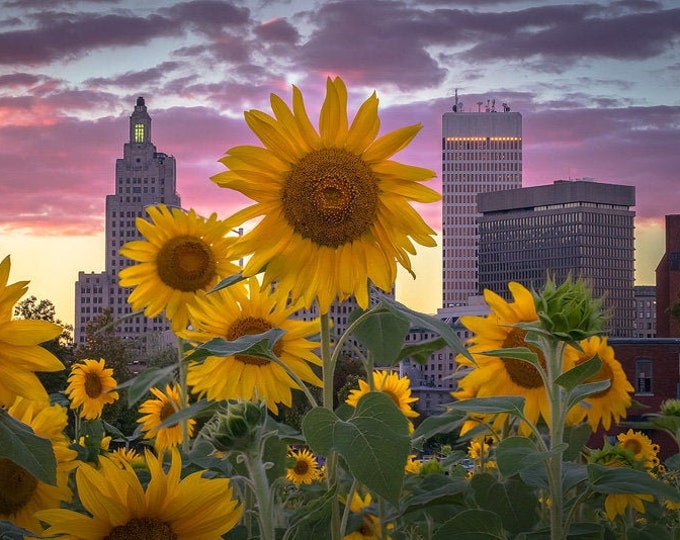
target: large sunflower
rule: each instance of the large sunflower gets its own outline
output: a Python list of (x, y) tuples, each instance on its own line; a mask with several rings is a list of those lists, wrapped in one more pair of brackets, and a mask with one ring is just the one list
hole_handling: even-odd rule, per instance
[(0, 374), (0, 406), (11, 406), (17, 395), (32, 400), (48, 401), (48, 395), (34, 372), (50, 372), (63, 370), (64, 366), (54, 355), (38, 345), (56, 338), (62, 331), (61, 327), (48, 321), (36, 320), (12, 320), (14, 304), (26, 293), (28, 281), (22, 281), (7, 285), (11, 264), (9, 255), (0, 264)]
[(189, 321), (188, 306), (196, 302), (196, 298), (214, 286), (220, 279), (237, 273), (240, 269), (228, 259), (227, 251), (233, 239), (226, 236), (231, 231), (231, 225), (225, 221), (218, 220), (215, 213), (208, 219), (198, 216), (192, 209), (187, 212), (178, 208), (168, 208), (163, 204), (147, 209), (152, 222), (137, 217), (136, 224), (145, 239), (126, 243), (120, 250), (121, 254), (140, 263), (119, 271), (121, 287), (136, 287), (127, 298), (135, 311), (144, 308), (146, 317), (155, 317), (165, 310), (165, 314), (171, 322), (174, 331), (185, 330)]
[(307, 449), (289, 450), (289, 457), (295, 461), (293, 467), (287, 469), (286, 478), (292, 482), (297, 486), (301, 484), (310, 484), (319, 478), (319, 468), (315, 456)]
[[(244, 335), (259, 334), (278, 327), (286, 332), (273, 346), (273, 353), (303, 381), (322, 387), (322, 382), (312, 369), (310, 364), (320, 365), (321, 361), (313, 351), (318, 347), (318, 342), (308, 341), (309, 337), (318, 333), (318, 322), (294, 320), (289, 317), (296, 309), (295, 305), (283, 306), (277, 302), (275, 297), (260, 289), (259, 282), (251, 277), (247, 287), (236, 284), (205, 296), (198, 307), (190, 307), (191, 316), (195, 322), (196, 331), (186, 332), (181, 335), (193, 342), (203, 343), (217, 337), (232, 341)], [(193, 392), (212, 400), (260, 399), (265, 400), (268, 408), (277, 415), (279, 402), (289, 407), (293, 404), (291, 390), (300, 388), (283, 367), (270, 360), (245, 354), (237, 354), (224, 357), (210, 356), (204, 362), (189, 364), (187, 381)]]
[(245, 121), (265, 147), (239, 146), (229, 149), (221, 161), (229, 170), (211, 177), (216, 184), (236, 190), (255, 200), (255, 204), (237, 213), (233, 218), (239, 223), (262, 215), (262, 220), (235, 245), (234, 258), (253, 254), (244, 270), (244, 275), (253, 275), (264, 269), (264, 287), (276, 281), (278, 289), (285, 297), (290, 293), (294, 299), (303, 298), (306, 307), (318, 299), (320, 312), (325, 314), (336, 297), (341, 301), (353, 294), (363, 309), (368, 305), (368, 280), (388, 292), (396, 279), (396, 261), (413, 274), (409, 257), (415, 250), (412, 240), (424, 246), (434, 246), (433, 231), (410, 205), (410, 201), (425, 203), (440, 200), (440, 194), (419, 183), (435, 176), (432, 170), (399, 163), (388, 158), (408, 145), (420, 129), (420, 124), (401, 128), (376, 139), (380, 125), (375, 92), (362, 104), (350, 126), (347, 117), (347, 90), (342, 80), (328, 78), (326, 99), (320, 113), (318, 134), (308, 117), (301, 93), (294, 85), (292, 111), (277, 95), (271, 94), (273, 117), (256, 110), (246, 111)]
[(651, 469), (657, 466), (659, 462), (657, 455), (660, 449), (658, 444), (652, 442), (651, 439), (641, 432), (630, 429), (626, 432), (617, 434), (617, 440), (620, 446), (633, 454), (634, 458), (638, 461), (642, 462), (647, 469)]
[(71, 368), (71, 373), (68, 378), (69, 385), (65, 390), (71, 401), (70, 408), (75, 409), (81, 406), (80, 417), (87, 419), (95, 419), (100, 417), (104, 406), (115, 402), (119, 396), (118, 392), (112, 390), (118, 385), (113, 376), (113, 369), (105, 367), (105, 360), (84, 359), (82, 363), (74, 364)]
[(46, 402), (31, 401), (18, 397), (16, 401), (8, 410), (10, 415), (32, 428), (35, 434), (50, 441), (56, 459), (57, 467), (56, 485), (51, 485), (41, 482), (20, 466), (5, 458), (0, 458), (0, 520), (8, 520), (19, 526), (38, 534), (43, 531), (40, 523), (33, 515), (37, 510), (61, 507), (61, 502), (69, 502), (73, 496), (67, 484), (69, 471), (77, 465), (77, 452), (69, 448), (69, 441), (63, 432), (67, 424), (67, 416), (66, 409), (59, 405), (50, 405)]
[(609, 430), (613, 421), (617, 423), (621, 418), (625, 418), (627, 409), (631, 404), (631, 393), (635, 390), (627, 379), (620, 363), (615, 359), (613, 348), (607, 344), (607, 337), (594, 336), (580, 342), (581, 351), (576, 352), (577, 357), (576, 366), (598, 355), (603, 365), (598, 373), (585, 381), (586, 383), (609, 380), (611, 385), (606, 389), (584, 399), (586, 406), (578, 404), (569, 412), (569, 423), (574, 423), (586, 418), (592, 430), (596, 431), (600, 422), (605, 430)]
[[(179, 388), (175, 385), (167, 384), (164, 392), (157, 388), (151, 388), (151, 393), (156, 397), (145, 401), (139, 406), (139, 412), (145, 415), (136, 421), (142, 424), (141, 428), (145, 439), (155, 438), (154, 446), (160, 452), (182, 443), (184, 438), (182, 424), (176, 423), (162, 428), (158, 427), (166, 419), (181, 409), (181, 402)], [(187, 437), (191, 438), (196, 423), (195, 419), (190, 419), (187, 423)]]
[[(408, 376), (401, 376), (397, 373), (383, 370), (378, 370), (373, 372), (373, 385), (375, 391), (382, 392), (388, 395), (403, 414), (409, 418), (417, 417), (419, 414), (411, 408), (411, 404), (419, 399), (411, 397), (410, 382)], [(353, 407), (356, 407), (361, 397), (370, 392), (370, 386), (366, 381), (359, 379), (359, 389), (353, 389), (346, 400), (346, 403)]]
[[(507, 302), (498, 295), (489, 290), (484, 290), (484, 297), (491, 310), (488, 316), (461, 316), (461, 323), (475, 334), (468, 341), (468, 349), (476, 361), (476, 365), (461, 354), (456, 358), (459, 365), (472, 368), (458, 383), (459, 391), (452, 392), (453, 397), (461, 399), (510, 395), (525, 397), (524, 413), (529, 421), (536, 424), (541, 416), (548, 423), (550, 416), (549, 403), (543, 379), (537, 368), (526, 362), (512, 358), (507, 358), (482, 354), (486, 352), (505, 348), (526, 347), (538, 354), (539, 361), (544, 364), (543, 354), (537, 347), (525, 341), (526, 331), (513, 326), (522, 322), (534, 322), (538, 320), (534, 298), (531, 292), (519, 283), (509, 282), (509, 288), (515, 302)], [(564, 370), (573, 368), (574, 354), (564, 353)], [(520, 431), (526, 434), (528, 427), (520, 423)]]
[(50, 525), (45, 534), (67, 534), (70, 538), (86, 540), (119, 540), (135, 538), (189, 540), (213, 540), (219, 538), (237, 523), (243, 510), (233, 496), (229, 480), (225, 478), (202, 478), (202, 471), (196, 471), (180, 481), (181, 461), (178, 451), (173, 450), (170, 467), (166, 474), (163, 469), (163, 464), (148, 449), (145, 454), (151, 478), (145, 491), (131, 466), (127, 463), (102, 457), (98, 469), (86, 464), (78, 468), (76, 482), (81, 502), (88, 515), (65, 509), (46, 510), (38, 513), (38, 518)]

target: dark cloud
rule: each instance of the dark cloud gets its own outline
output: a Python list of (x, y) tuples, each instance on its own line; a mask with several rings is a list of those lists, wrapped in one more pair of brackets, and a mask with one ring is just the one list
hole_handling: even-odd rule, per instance
[(27, 87), (37, 84), (43, 80), (43, 78), (34, 74), (19, 72), (10, 74), (0, 75), (0, 89)]
[(84, 81), (84, 85), (95, 88), (100, 88), (103, 86), (140, 87), (159, 83), (165, 77), (167, 77), (185, 64), (174, 61), (168, 61), (162, 63), (155, 67), (143, 70), (135, 71), (129, 71), (119, 75), (115, 75), (108, 78), (94, 78)]
[(178, 3), (171, 7), (159, 10), (159, 13), (166, 15), (171, 19), (179, 21), (190, 26), (197, 31), (209, 35), (216, 35), (222, 32), (225, 27), (236, 27), (246, 25), (249, 21), (250, 11), (246, 8), (237, 7), (229, 2), (217, 0), (196, 0)]
[(255, 27), (253, 31), (256, 37), (266, 42), (273, 43), (271, 42), (293, 45), (298, 42), (300, 35), (296, 28), (285, 19), (278, 18), (273, 20), (265, 22)]

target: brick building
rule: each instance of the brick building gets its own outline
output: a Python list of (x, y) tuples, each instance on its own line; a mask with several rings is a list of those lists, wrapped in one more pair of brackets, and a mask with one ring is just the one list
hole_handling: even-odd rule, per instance
[(656, 299), (657, 337), (680, 337), (680, 320), (672, 318), (668, 310), (674, 302), (680, 302), (680, 214), (665, 215), (666, 250), (656, 269)]

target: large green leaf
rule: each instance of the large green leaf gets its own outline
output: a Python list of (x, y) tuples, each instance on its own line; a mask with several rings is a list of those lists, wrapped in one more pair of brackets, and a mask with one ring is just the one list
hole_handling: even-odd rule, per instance
[(353, 332), (354, 336), (372, 353), (376, 366), (391, 366), (397, 363), (402, 346), (410, 327), (408, 319), (402, 315), (391, 311), (375, 311), (360, 322)]
[(587, 469), (591, 489), (596, 492), (607, 493), (650, 494), (661, 500), (668, 499), (675, 502), (680, 502), (680, 491), (675, 487), (651, 477), (647, 472), (638, 470), (618, 467), (608, 467), (597, 464), (588, 464)]
[(523, 415), (524, 398), (520, 396), (496, 396), (485, 398), (474, 398), (447, 403), (447, 408), (452, 411), (461, 410), (473, 413), (489, 414), (506, 413), (519, 415)]
[(152, 387), (157, 387), (174, 380), (173, 372), (177, 369), (178, 365), (171, 365), (162, 368), (152, 367), (147, 368), (135, 377), (117, 386), (117, 389), (128, 388), (127, 396), (128, 400), (128, 407), (133, 407), (135, 403), (144, 398)]
[(334, 451), (344, 459), (352, 475), (369, 489), (396, 505), (399, 499), (406, 460), (410, 452), (410, 442), (408, 422), (403, 414), (386, 394), (379, 392), (369, 392), (360, 399), (352, 417), (346, 421), (340, 419), (330, 410), (323, 408), (314, 408), (306, 414), (302, 424), (303, 432), (310, 446), (316, 453), (327, 455)]
[(490, 356), (515, 359), (523, 361), (531, 364), (538, 368), (543, 369), (538, 358), (538, 354), (525, 347), (515, 347), (511, 348), (506, 348), (487, 351), (480, 353), (486, 356)]
[(541, 453), (536, 447), (535, 443), (529, 437), (522, 437), (516, 436), (504, 439), (499, 443), (496, 449), (496, 459), (499, 471), (504, 477), (508, 477), (518, 473), (524, 469), (533, 467), (537, 462), (542, 463), (547, 457), (545, 453)]
[(158, 427), (158, 429), (169, 427), (179, 423), (185, 420), (194, 419), (199, 416), (208, 416), (200, 413), (207, 410), (212, 413), (216, 405), (216, 402), (207, 400), (200, 400), (184, 408), (165, 418)]
[(415, 430), (411, 437), (413, 446), (417, 448), (421, 449), (425, 442), (436, 435), (443, 433), (450, 433), (458, 429), (461, 425), (466, 415), (465, 411), (461, 410), (449, 410), (439, 415), (435, 415), (426, 417)]
[(436, 540), (505, 540), (507, 537), (503, 529), (502, 522), (499, 515), (491, 511), (475, 509), (469, 509), (461, 512), (443, 524), (435, 533), (431, 539)]
[(0, 408), (0, 457), (8, 459), (24, 469), (36, 479), (47, 484), (56, 485), (56, 460), (51, 442), (47, 439), (36, 435), (31, 427), (14, 418), (4, 409)]
[(504, 529), (514, 534), (532, 529), (539, 519), (539, 502), (536, 496), (535, 490), (516, 478), (500, 482), (489, 474), (480, 474), (474, 476), (471, 482), (471, 486), (474, 491), (475, 500), (481, 508), (499, 515)]
[(273, 352), (274, 345), (286, 331), (279, 328), (273, 328), (261, 334), (244, 335), (235, 340), (231, 341), (220, 338), (215, 338), (195, 348), (186, 358), (186, 360), (201, 361), (210, 356), (225, 357), (240, 353), (272, 360), (277, 358)]
[(432, 330), (438, 334), (445, 340), (447, 345), (456, 352), (474, 361), (462, 342), (450, 325), (439, 319), (413, 310), (394, 300), (382, 294), (380, 296), (381, 301), (386, 308), (394, 312), (404, 316), (415, 326), (422, 329)]
[(577, 386), (600, 371), (602, 363), (599, 357), (596, 355), (587, 361), (582, 363), (562, 374), (554, 381), (568, 391), (572, 390)]
[(409, 358), (422, 365), (427, 363), (431, 354), (442, 349), (447, 345), (445, 340), (441, 337), (436, 339), (410, 344), (402, 348), (398, 356), (397, 360), (402, 360), (406, 358)]

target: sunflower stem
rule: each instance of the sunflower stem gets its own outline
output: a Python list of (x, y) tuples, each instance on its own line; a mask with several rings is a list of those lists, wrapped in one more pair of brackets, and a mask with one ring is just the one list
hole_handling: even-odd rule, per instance
[[(180, 392), (180, 404), (181, 410), (187, 406), (188, 400), (187, 370), (188, 368), (184, 360), (184, 340), (177, 335), (178, 359), (178, 368)], [(189, 447), (188, 426), (189, 418), (184, 418), (181, 423), (182, 437), (182, 450), (185, 454), (189, 452)]]
[(272, 499), (273, 495), (271, 490), (262, 458), (260, 449), (254, 452), (249, 452), (244, 454), (244, 462), (248, 470), (250, 479), (252, 483), (252, 489), (256, 500), (258, 520), (260, 528), (259, 538), (262, 540), (275, 540), (275, 535)]
[[(332, 411), (334, 403), (334, 367), (335, 369), (334, 356), (331, 351), (330, 334), (330, 322), (328, 313), (327, 312), (320, 315), (320, 333), (321, 347), (323, 387), (323, 406), (327, 409)], [(340, 540), (340, 527), (341, 525), (338, 501), (335, 499), (331, 505), (332, 510), (331, 517), (331, 540)], [(335, 485), (337, 473), (337, 456), (335, 452), (331, 452), (327, 459), (327, 484), (330, 490)]]

